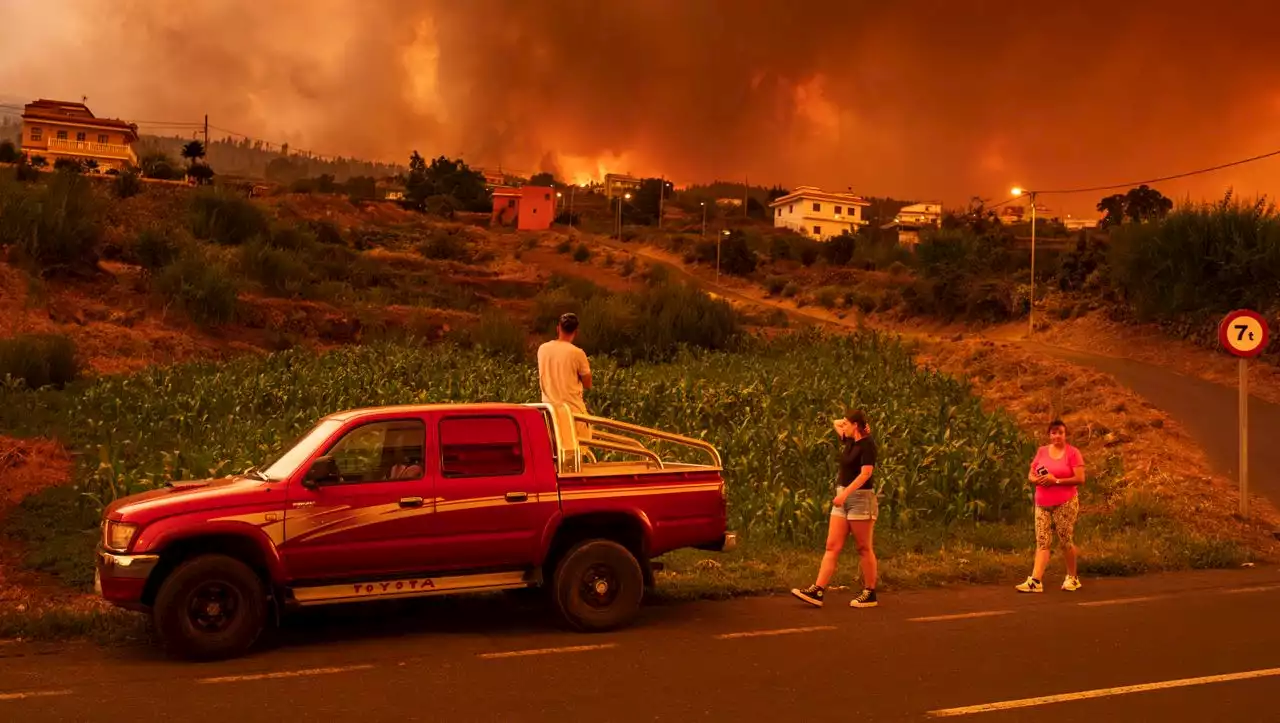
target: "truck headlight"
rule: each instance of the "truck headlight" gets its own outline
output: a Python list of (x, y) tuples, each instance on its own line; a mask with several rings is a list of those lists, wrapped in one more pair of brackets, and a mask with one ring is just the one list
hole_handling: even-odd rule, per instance
[(106, 549), (116, 552), (124, 552), (128, 550), (138, 528), (136, 524), (125, 523), (116, 521), (107, 521), (104, 527), (103, 544)]

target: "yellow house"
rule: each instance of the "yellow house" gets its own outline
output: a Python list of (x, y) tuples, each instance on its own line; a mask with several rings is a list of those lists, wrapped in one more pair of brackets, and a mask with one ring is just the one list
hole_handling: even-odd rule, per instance
[(121, 120), (96, 118), (84, 104), (41, 99), (26, 105), (22, 117), (22, 149), (29, 157), (44, 156), (51, 166), (58, 158), (69, 158), (84, 161), (91, 159), (97, 161), (100, 170), (122, 169), (128, 165), (137, 165), (138, 160), (132, 145), (138, 140), (137, 126)]

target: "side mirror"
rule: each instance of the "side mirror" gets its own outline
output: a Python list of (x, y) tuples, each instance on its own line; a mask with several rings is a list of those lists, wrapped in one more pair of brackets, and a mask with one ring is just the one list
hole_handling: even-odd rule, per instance
[(331, 456), (322, 456), (313, 461), (302, 481), (302, 486), (308, 489), (316, 489), (328, 482), (340, 481), (341, 479), (336, 461)]

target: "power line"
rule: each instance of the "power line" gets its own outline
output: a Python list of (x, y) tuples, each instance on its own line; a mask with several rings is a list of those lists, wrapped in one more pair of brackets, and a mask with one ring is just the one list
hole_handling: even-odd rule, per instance
[(1196, 170), (1157, 178), (1112, 185), (1083, 188), (1056, 190), (1034, 190), (1035, 194), (1071, 194), (1124, 189), (1194, 176), (1262, 160), (1280, 155), (1280, 149), (1267, 153), (1244, 159)]

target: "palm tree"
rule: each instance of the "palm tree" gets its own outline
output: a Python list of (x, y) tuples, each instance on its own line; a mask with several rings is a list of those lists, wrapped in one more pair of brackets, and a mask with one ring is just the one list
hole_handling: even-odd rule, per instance
[(188, 160), (189, 166), (193, 166), (198, 161), (206, 156), (206, 150), (203, 143), (197, 140), (193, 140), (184, 146), (181, 153), (182, 157)]

